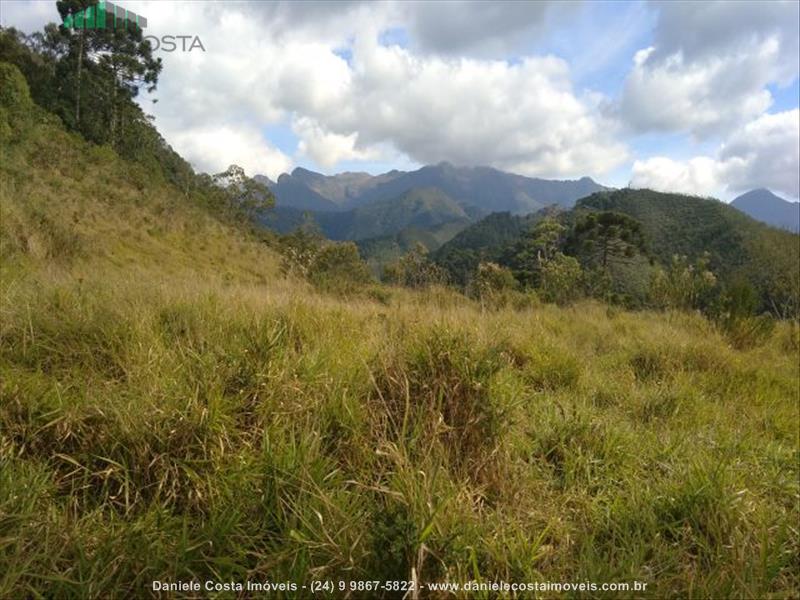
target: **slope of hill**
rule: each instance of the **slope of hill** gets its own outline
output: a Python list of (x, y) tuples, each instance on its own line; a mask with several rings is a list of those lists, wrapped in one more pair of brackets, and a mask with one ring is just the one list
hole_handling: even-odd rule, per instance
[[(56, 119), (32, 103), (25, 89), (14, 102), (18, 110), (1, 107), (0, 118), (9, 119), (10, 125), (0, 122), (1, 173), (0, 252), (4, 277), (10, 277), (20, 269), (56, 264), (72, 268), (79, 274), (112, 270), (150, 271), (166, 285), (172, 276), (230, 278), (250, 282), (263, 281), (277, 274), (278, 258), (268, 248), (217, 217), (198, 195), (193, 197), (166, 182), (163, 176), (143, 165), (123, 160), (107, 147), (94, 146), (75, 134), (66, 132)], [(3, 79), (4, 93), (18, 81)], [(6, 75), (9, 66), (0, 62)]]
[(507, 247), (518, 240), (523, 233), (529, 229), (544, 216), (556, 214), (556, 210), (549, 209), (525, 216), (513, 215), (507, 212), (494, 213), (462, 230), (433, 254), (433, 259), (448, 271), (453, 282), (462, 285), (466, 283), (470, 275), (474, 273), (481, 262), (497, 262)]
[[(626, 214), (641, 222), (652, 256), (663, 265), (669, 265), (674, 255), (684, 255), (693, 261), (707, 251), (711, 254), (711, 270), (728, 283), (742, 278), (752, 283), (761, 296), (762, 308), (781, 314), (785, 306), (795, 306), (800, 286), (800, 236), (778, 230), (756, 221), (730, 206), (715, 200), (643, 190), (626, 189), (596, 193), (579, 201), (573, 210), (560, 212), (562, 221), (570, 223), (587, 210), (613, 211)], [(434, 254), (435, 261), (447, 268), (455, 281), (463, 283), (466, 276), (474, 271), (480, 261), (498, 261), (505, 251), (540, 217), (540, 212), (525, 219), (507, 214), (493, 214), (463, 230)]]
[(735, 198), (730, 204), (734, 207), (755, 219), (764, 223), (796, 233), (800, 232), (800, 203), (787, 201), (766, 189), (761, 188), (750, 191)]
[(685, 255), (692, 259), (706, 252), (711, 253), (711, 269), (725, 280), (744, 278), (752, 283), (760, 292), (765, 308), (782, 302), (787, 295), (796, 297), (796, 291), (800, 284), (800, 236), (772, 228), (749, 217), (732, 207), (716, 200), (644, 190), (626, 189), (595, 194), (580, 201), (576, 206), (575, 212), (589, 209), (622, 212), (641, 222), (654, 256), (667, 265), (673, 255)]
[[(463, 168), (445, 162), (410, 172), (393, 171), (376, 176), (363, 173), (346, 173), (328, 176), (298, 168), (291, 175), (283, 174), (272, 188), (279, 205), (310, 210), (332, 210), (362, 206), (375, 202), (391, 200), (413, 189), (424, 188), (437, 188), (464, 206), (475, 207), (484, 214), (492, 212), (507, 211), (518, 214), (530, 213), (552, 204), (569, 207), (578, 199), (605, 188), (587, 177), (572, 181), (561, 181), (532, 178), (503, 172), (489, 167)], [(328, 200), (333, 204), (321, 203), (320, 198)]]
[(357, 241), (360, 254), (367, 263), (374, 274), (379, 277), (383, 267), (391, 263), (421, 244), (430, 252), (434, 252), (444, 244), (470, 225), (471, 221), (461, 220), (448, 221), (436, 226), (419, 227), (415, 226), (408, 227), (394, 234), (364, 239)]
[(421, 188), (408, 191), (395, 198), (370, 204), (346, 211), (304, 211), (294, 208), (278, 206), (275, 211), (264, 215), (260, 220), (264, 225), (279, 232), (289, 232), (304, 224), (315, 223), (326, 237), (335, 240), (360, 240), (394, 235), (407, 228), (412, 228), (420, 232), (426, 229), (434, 230), (447, 223), (458, 224), (461, 229), (475, 218), (475, 211), (469, 212), (437, 188)]
[(436, 227), (447, 222), (470, 222), (469, 217), (462, 207), (446, 194), (435, 188), (416, 188), (406, 192), (395, 198), (375, 202), (343, 213), (331, 214), (320, 213), (315, 216), (322, 229), (329, 238), (339, 240), (358, 240), (396, 233), (408, 227), (425, 228)]

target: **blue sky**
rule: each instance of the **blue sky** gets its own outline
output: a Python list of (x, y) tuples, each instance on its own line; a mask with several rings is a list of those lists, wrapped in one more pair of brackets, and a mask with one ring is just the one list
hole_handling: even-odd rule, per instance
[[(800, 127), (798, 2), (340, 2), (157, 2), (130, 0), (124, 6), (148, 17), (149, 35), (199, 35), (207, 51), (160, 53), (165, 65), (154, 104), (143, 100), (167, 140), (200, 170), (220, 170), (234, 162), (272, 177), (298, 166), (328, 173), (350, 170), (381, 172), (443, 161), (466, 165), (484, 164), (527, 175), (563, 179), (588, 175), (605, 184), (644, 186), (729, 198), (749, 188), (767, 187), (789, 198), (797, 198)], [(54, 2), (3, 1), (1, 23), (30, 32), (57, 18)]]

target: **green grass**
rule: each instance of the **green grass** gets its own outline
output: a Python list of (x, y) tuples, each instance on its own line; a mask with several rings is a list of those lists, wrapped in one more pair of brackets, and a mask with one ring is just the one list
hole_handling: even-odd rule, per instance
[(797, 352), (782, 329), (766, 346), (747, 352), (733, 351), (702, 319), (687, 316), (621, 313), (610, 319), (601, 305), (481, 314), (475, 306), (449, 306), (399, 292), (390, 305), (310, 296), (299, 299), (290, 290), (264, 284), (234, 285), (174, 279), (168, 287), (107, 272), (81, 282), (65, 277), (5, 281), (2, 308), (2, 365), (0, 525), (0, 595), (126, 595), (142, 593), (153, 579), (405, 579), (467, 581), (479, 573), (485, 580), (647, 580), (653, 595), (792, 597), (798, 592)]
[[(800, 596), (798, 330), (784, 322), (758, 347), (738, 351), (702, 317), (677, 313), (624, 312), (595, 303), (485, 312), (461, 295), (440, 288), (418, 293), (395, 289), (344, 299), (315, 293), (307, 284), (279, 276), (278, 259), (267, 247), (220, 223), (177, 193), (51, 125), (39, 125), (21, 144), (9, 146), (2, 164), (0, 302), (0, 597), (126, 597), (148, 595), (151, 580), (260, 580), (306, 582), (312, 579), (454, 581), (646, 581), (648, 597), (795, 597)], [(85, 168), (72, 168), (73, 161), (106, 174), (100, 186)]]

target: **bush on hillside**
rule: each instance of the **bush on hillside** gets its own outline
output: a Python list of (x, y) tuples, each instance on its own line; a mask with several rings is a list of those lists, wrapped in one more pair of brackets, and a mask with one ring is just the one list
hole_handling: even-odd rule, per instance
[(341, 293), (351, 293), (373, 280), (366, 264), (361, 258), (355, 244), (351, 242), (326, 244), (320, 248), (309, 265), (307, 277), (312, 284), (319, 289)]
[(477, 271), (469, 285), (467, 291), (469, 295), (479, 301), (484, 308), (502, 308), (508, 304), (511, 296), (516, 291), (518, 284), (511, 270), (492, 262), (481, 262), (478, 267)]
[(558, 252), (551, 259), (543, 263), (540, 273), (540, 282), (538, 290), (543, 300), (562, 305), (568, 304), (578, 299), (581, 295), (582, 270), (578, 261), (574, 258)]
[(756, 290), (746, 280), (739, 280), (728, 286), (721, 294), (716, 304), (711, 311), (711, 316), (735, 348), (742, 349), (750, 348), (763, 344), (771, 335), (775, 328), (775, 320), (767, 313), (757, 314), (759, 299)]
[(0, 142), (7, 143), (15, 139), (26, 129), (30, 119), (30, 112), (34, 109), (27, 83), (24, 77), (17, 67), (11, 64), (0, 61)]
[(388, 283), (414, 288), (424, 288), (436, 285), (443, 285), (447, 282), (446, 272), (438, 265), (430, 260), (427, 248), (423, 245), (418, 243), (410, 252), (385, 268), (381, 279)]
[(686, 256), (673, 255), (671, 263), (667, 269), (659, 268), (652, 277), (649, 294), (651, 305), (657, 308), (672, 308), (684, 310), (701, 310), (709, 308), (713, 300), (717, 283), (717, 277), (709, 270), (710, 258), (709, 253), (705, 253), (692, 264), (688, 260)]

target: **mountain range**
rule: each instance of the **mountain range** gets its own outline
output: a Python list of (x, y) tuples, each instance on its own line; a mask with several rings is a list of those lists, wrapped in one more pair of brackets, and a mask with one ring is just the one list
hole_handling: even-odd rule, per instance
[[(255, 178), (270, 188), (276, 199), (276, 209), (262, 220), (263, 224), (280, 232), (288, 232), (304, 224), (313, 223), (330, 239), (356, 241), (364, 258), (376, 269), (422, 242), (431, 252), (442, 249), (438, 256), (446, 264), (471, 236), (497, 235), (502, 238), (513, 237), (529, 225), (529, 219), (522, 217), (548, 210), (570, 210), (583, 198), (611, 190), (588, 177), (564, 181), (533, 178), (505, 172), (489, 167), (459, 167), (444, 162), (411, 171), (394, 170), (377, 175), (361, 172), (346, 172), (334, 175), (326, 175), (298, 167), (274, 181), (259, 175)], [(763, 223), (794, 232), (800, 231), (800, 204), (789, 202), (764, 189), (756, 189), (738, 197), (729, 205), (739, 211), (727, 210), (721, 202), (675, 203), (673, 195), (663, 196), (665, 206), (647, 202), (647, 215), (701, 207), (715, 215), (719, 211), (729, 220), (741, 213)], [(712, 216), (708, 222), (677, 219), (674, 239), (687, 239), (681, 232), (687, 227), (695, 229), (713, 246), (715, 234), (713, 228), (721, 222)], [(480, 220), (494, 213), (506, 214), (486, 221)], [(627, 205), (624, 212), (638, 212)], [(459, 238), (442, 248), (459, 233)], [(501, 223), (507, 231), (496, 230)], [(696, 216), (707, 220), (709, 214)]]
[(608, 189), (587, 177), (576, 180), (549, 180), (508, 173), (489, 167), (458, 167), (445, 162), (411, 171), (391, 171), (377, 175), (360, 172), (347, 172), (335, 175), (324, 175), (300, 167), (282, 175), (275, 181), (258, 174), (256, 179), (270, 188), (276, 199), (276, 209), (261, 220), (264, 225), (280, 232), (287, 232), (312, 221), (330, 239), (356, 241), (369, 262), (390, 260), (419, 242), (433, 251), (469, 225), (494, 212), (507, 212), (514, 215), (530, 214), (552, 205), (568, 209), (580, 198)]
[(788, 201), (776, 195), (767, 189), (759, 188), (750, 191), (739, 196), (732, 201), (731, 205), (753, 218), (776, 227), (788, 230), (796, 233), (800, 232), (800, 203)]
[(587, 177), (576, 180), (551, 180), (529, 177), (505, 172), (489, 167), (458, 167), (446, 162), (407, 172), (395, 170), (379, 175), (349, 172), (329, 176), (297, 167), (291, 174), (283, 173), (276, 182), (258, 174), (255, 179), (269, 186), (276, 198), (276, 206), (319, 212), (345, 211), (376, 202), (396, 199), (413, 188), (437, 188), (461, 205), (485, 214), (506, 211), (515, 214), (527, 214), (553, 204), (570, 207), (579, 199), (594, 192), (608, 189)]

